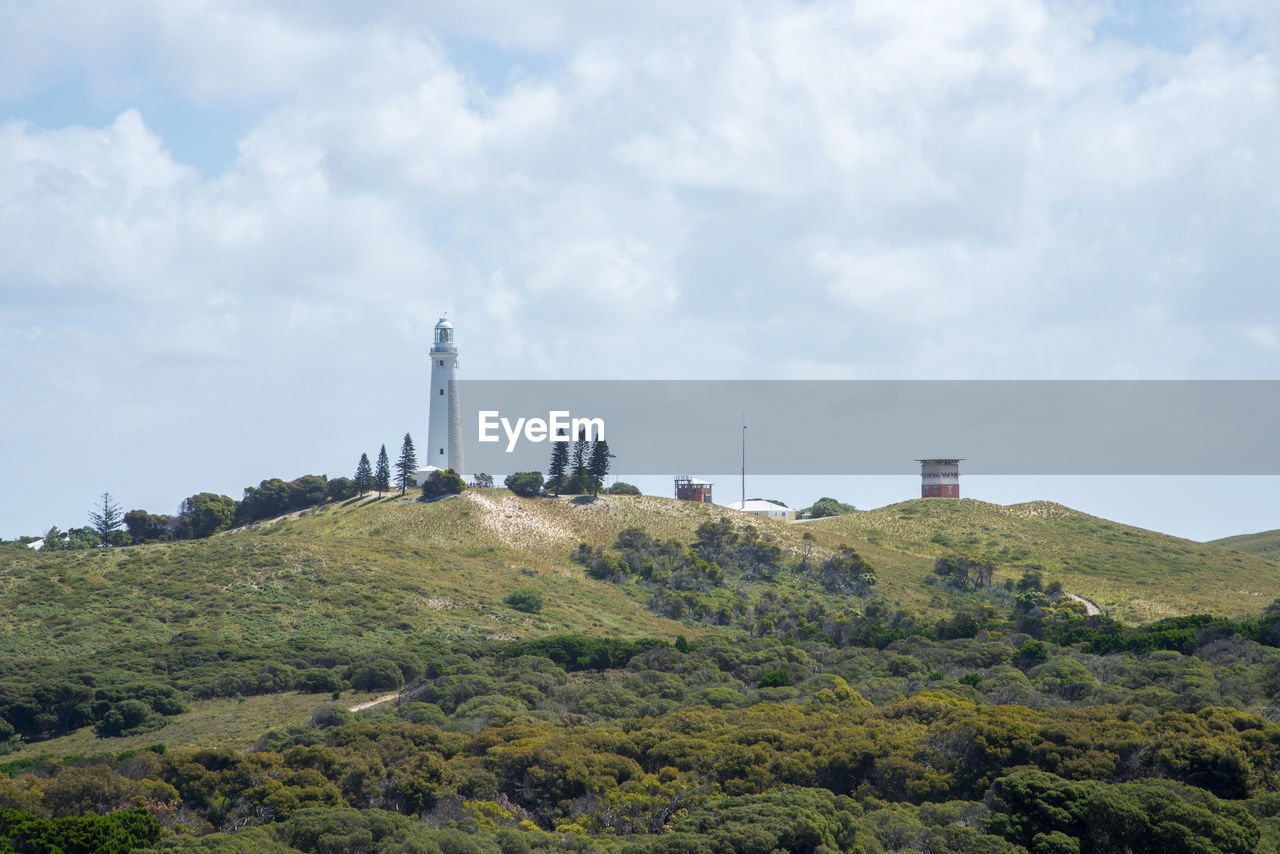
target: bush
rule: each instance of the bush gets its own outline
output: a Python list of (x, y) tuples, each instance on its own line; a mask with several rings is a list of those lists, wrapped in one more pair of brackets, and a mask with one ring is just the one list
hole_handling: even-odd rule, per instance
[(515, 494), (522, 497), (536, 497), (541, 494), (544, 483), (542, 472), (519, 472), (507, 476), (504, 481), (504, 485)]
[(315, 668), (304, 671), (297, 676), (296, 683), (297, 690), (303, 693), (328, 693), (342, 690), (342, 680), (337, 674), (330, 670)]
[(830, 497), (822, 497), (809, 507), (802, 511), (801, 515), (807, 515), (812, 518), (825, 518), (853, 512), (857, 509), (852, 505), (844, 503)]
[(540, 593), (531, 589), (523, 588), (511, 592), (503, 600), (505, 604), (514, 609), (526, 613), (540, 613), (543, 607), (543, 599)]
[(637, 487), (629, 483), (618, 481), (605, 490), (606, 494), (613, 495), (642, 495), (641, 490)]
[(403, 674), (400, 668), (395, 662), (385, 658), (378, 658), (354, 667), (350, 673), (349, 680), (353, 689), (362, 691), (391, 690), (400, 688), (404, 681)]
[(460, 475), (451, 469), (444, 471), (432, 471), (422, 485), (422, 499), (428, 501), (448, 495), (454, 495), (459, 494), (465, 489), (465, 485)]
[(758, 688), (784, 687), (792, 685), (792, 678), (790, 672), (783, 668), (777, 668), (765, 672), (759, 679), (757, 683)]

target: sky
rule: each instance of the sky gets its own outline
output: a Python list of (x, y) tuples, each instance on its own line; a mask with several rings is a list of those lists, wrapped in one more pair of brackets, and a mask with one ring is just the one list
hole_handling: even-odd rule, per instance
[[(396, 451), (406, 431), (426, 441), (429, 330), (446, 310), (457, 327), (464, 377), (497, 379), (1276, 379), (1280, 352), (1280, 91), (1280, 5), (1240, 1), (1048, 2), (1044, 0), (588, 3), (121, 0), (112, 3), (0, 0), (0, 456), (8, 486), (0, 500), (0, 538), (81, 524), (103, 490), (125, 507), (172, 513), (184, 497), (205, 490), (234, 496), (269, 476), (350, 475), (361, 452)], [(1039, 498), (1197, 540), (1280, 527), (1277, 477), (1221, 478), (967, 478), (964, 494), (1002, 503)], [(800, 507), (827, 493), (864, 508), (918, 495), (918, 473), (908, 459), (902, 478), (762, 478), (747, 489)], [(669, 495), (669, 481), (647, 478), (645, 490)]]

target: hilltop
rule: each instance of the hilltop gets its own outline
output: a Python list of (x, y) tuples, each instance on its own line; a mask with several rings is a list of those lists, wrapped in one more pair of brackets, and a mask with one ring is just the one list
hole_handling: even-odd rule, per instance
[[(277, 693), (271, 720), (301, 717), (325, 702), (330, 687), (355, 687), (364, 699), (413, 679), (453, 649), (486, 649), (562, 636), (617, 640), (740, 637), (741, 629), (705, 620), (684, 623), (651, 610), (653, 588), (592, 579), (570, 558), (580, 544), (607, 549), (625, 528), (641, 528), (659, 540), (692, 541), (699, 526), (729, 516), (738, 526), (757, 525), (780, 547), (783, 563), (822, 562), (846, 545), (855, 549), (875, 570), (877, 594), (932, 622), (982, 601), (929, 584), (934, 558), (958, 551), (997, 562), (997, 584), (1033, 567), (1129, 623), (1202, 612), (1234, 617), (1253, 616), (1280, 594), (1275, 565), (1261, 558), (1114, 523), (1043, 501), (1005, 507), (971, 500), (921, 499), (801, 524), (770, 523), (722, 507), (648, 496), (603, 496), (594, 502), (518, 498), (503, 490), (485, 490), (431, 503), (398, 496), (333, 503), (195, 540), (49, 554), (11, 545), (0, 549), (0, 692), (45, 690), (31, 700), (33, 716), (41, 705), (62, 703), (62, 729), (101, 721), (104, 710), (135, 696), (168, 715), (185, 702), (187, 723), (154, 734), (184, 744), (251, 743), (255, 723), (269, 714), (257, 697)], [(863, 601), (786, 573), (773, 579), (740, 577), (702, 601), (714, 607), (746, 607), (768, 595), (795, 603), (791, 614), (816, 606), (835, 618), (862, 610)], [(116, 748), (146, 743), (147, 731), (173, 719), (145, 718), (112, 742)], [(76, 686), (87, 682), (110, 700), (88, 716), (76, 708)], [(503, 601), (517, 587), (537, 593), (543, 606), (530, 614)], [(37, 742), (28, 749), (83, 750), (95, 742), (89, 730), (59, 745)], [(278, 694), (295, 685), (310, 685), (311, 695)]]
[(1067, 590), (1090, 599), (1122, 621), (1143, 622), (1184, 614), (1207, 612), (1235, 616), (1254, 615), (1280, 595), (1280, 583), (1274, 564), (1258, 556), (1227, 551), (1218, 544), (1204, 544), (1095, 517), (1052, 502), (1040, 501), (1004, 506), (968, 499), (914, 499), (881, 508), (805, 523), (805, 529), (843, 537), (895, 553), (901, 562), (912, 555), (931, 565), (932, 559), (949, 552), (964, 552), (990, 558), (1003, 568), (1042, 566), (1047, 576), (1062, 580)]
[(1250, 534), (1232, 536), (1211, 541), (1215, 545), (1256, 555), (1271, 561), (1280, 563), (1280, 529)]

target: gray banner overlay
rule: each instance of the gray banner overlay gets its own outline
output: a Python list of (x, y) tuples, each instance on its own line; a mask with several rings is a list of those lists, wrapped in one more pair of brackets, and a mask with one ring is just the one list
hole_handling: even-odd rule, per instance
[[(801, 475), (898, 474), (918, 472), (920, 458), (963, 458), (962, 473), (1013, 475), (1280, 475), (1280, 381), (505, 381), (463, 380), (460, 384), (463, 438), (469, 472), (546, 471), (551, 451), (550, 441), (530, 441), (527, 419), (601, 418), (617, 474), (725, 474), (740, 471), (745, 413), (747, 470), (756, 474)], [(479, 442), (482, 410), (490, 427), (491, 442)], [(526, 418), (513, 444), (509, 434)]]

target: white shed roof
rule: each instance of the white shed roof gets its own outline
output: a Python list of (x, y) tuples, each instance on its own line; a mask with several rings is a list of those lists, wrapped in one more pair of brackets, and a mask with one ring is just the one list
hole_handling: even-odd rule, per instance
[(740, 510), (747, 512), (786, 512), (790, 509), (780, 504), (765, 500), (756, 499), (745, 501), (745, 508), (742, 501), (733, 502), (725, 506), (731, 509)]

